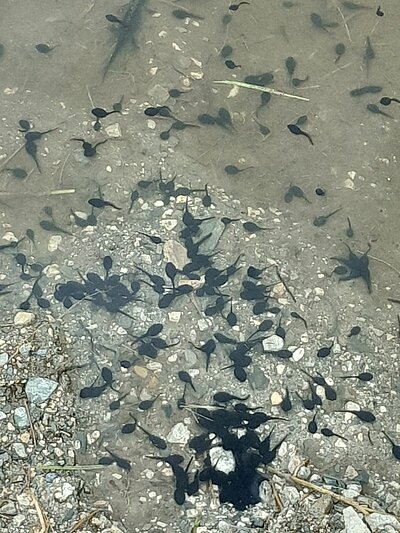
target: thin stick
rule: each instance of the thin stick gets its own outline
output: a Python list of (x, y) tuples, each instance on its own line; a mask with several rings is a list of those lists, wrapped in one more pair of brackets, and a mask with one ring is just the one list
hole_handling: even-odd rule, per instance
[(17, 192), (19, 193), (4, 191), (0, 191), (0, 196), (15, 196), (38, 197), (42, 197), (55, 195), (74, 194), (76, 191), (76, 189), (58, 189), (48, 192), (38, 193), (22, 192)]
[(95, 107), (94, 104), (90, 91), (88, 86), (86, 86), (87, 93), (90, 103), (93, 109)]
[(71, 155), (71, 151), (67, 156), (61, 168), (59, 179), (59, 185), (61, 185), (65, 168), (67, 162)]
[(40, 533), (47, 533), (49, 530), (49, 525), (44, 515), (40, 505), (34, 493), (31, 488), (30, 492), (30, 495), (35, 507), (40, 522), (41, 528)]
[(70, 531), (70, 533), (74, 533), (80, 529), (84, 525), (90, 521), (94, 516), (100, 512), (103, 512), (107, 510), (105, 509), (98, 509), (93, 511), (86, 516), (80, 519)]
[(310, 99), (308, 98), (295, 95), (269, 88), (238, 81), (228, 80), (214, 80), (214, 83), (219, 84), (231, 85), (240, 87), (268, 93), (279, 96), (284, 96), (286, 97), (304, 101), (310, 101)]
[(68, 465), (64, 466), (58, 465), (39, 465), (37, 469), (44, 471), (86, 471), (103, 469), (106, 466), (97, 464), (91, 465)]
[(333, 499), (342, 503), (348, 506), (351, 506), (358, 511), (365, 515), (369, 515), (371, 513), (376, 513), (377, 511), (373, 509), (368, 507), (364, 507), (352, 499), (347, 498), (341, 495), (307, 481), (292, 475), (283, 473), (271, 467), (267, 467), (267, 470), (271, 473), (288, 480), (294, 483), (305, 487), (313, 491), (318, 492), (322, 494), (329, 495)]
[[(385, 265), (391, 269), (395, 272), (400, 276), (400, 271), (398, 270), (393, 266), (387, 262), (379, 258), (372, 256), (369, 254), (368, 253), (368, 258), (372, 259)], [(358, 251), (359, 250), (356, 250), (360, 253), (362, 253)]]
[(22, 145), (16, 149), (2, 164), (0, 167), (0, 170), (2, 170), (5, 166), (10, 161), (21, 151), (24, 146), (25, 145)]
[(275, 501), (278, 508), (279, 512), (282, 512), (283, 508), (284, 508), (281, 500), (276, 490), (275, 485), (272, 481), (270, 483)]
[(347, 23), (343, 14), (339, 6), (336, 6), (336, 8), (339, 12), (344, 24), (346, 31), (347, 34), (349, 39), (349, 42), (352, 43), (352, 41), (349, 29)]
[(292, 298), (295, 303), (296, 303), (296, 299), (292, 292), (291, 291), (282, 277), (277, 267), (276, 268), (276, 272), (278, 277), (284, 286), (286, 290)]
[(29, 407), (28, 403), (25, 399), (24, 404), (25, 408), (27, 413), (30, 426), (30, 429), (33, 442), (35, 447), (37, 446), (37, 442), (36, 437), (35, 430), (31, 416), (30, 410)]

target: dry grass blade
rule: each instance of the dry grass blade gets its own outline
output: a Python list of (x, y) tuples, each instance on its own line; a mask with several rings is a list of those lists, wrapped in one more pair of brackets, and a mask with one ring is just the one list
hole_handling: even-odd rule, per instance
[(89, 522), (94, 516), (100, 512), (103, 512), (107, 510), (105, 509), (96, 509), (90, 513), (86, 516), (80, 519), (73, 527), (70, 531), (70, 533), (74, 533), (79, 530), (83, 526)]
[(266, 468), (270, 473), (278, 476), (290, 481), (295, 484), (300, 485), (318, 493), (328, 495), (334, 500), (335, 500), (353, 508), (364, 515), (368, 515), (372, 513), (376, 513), (377, 511), (369, 507), (360, 505), (360, 504), (352, 499), (345, 497), (330, 490), (305, 480), (299, 478), (293, 475), (283, 473), (271, 467)]
[(58, 465), (39, 465), (37, 470), (46, 471), (62, 471), (66, 472), (71, 471), (86, 471), (99, 470), (105, 468), (105, 466), (100, 464), (89, 464), (87, 465), (68, 465), (64, 466)]
[(37, 442), (35, 430), (31, 416), (30, 410), (29, 407), (28, 403), (25, 399), (24, 404), (25, 408), (27, 413), (30, 426), (30, 430), (33, 442), (35, 447), (37, 446)]
[(49, 523), (47, 518), (44, 514), (44, 513), (36, 496), (32, 490), (30, 490), (29, 493), (35, 507), (40, 523), (41, 528), (39, 533), (48, 533), (49, 529)]
[(228, 80), (214, 80), (214, 83), (219, 84), (231, 85), (243, 88), (269, 93), (274, 95), (286, 97), (303, 101), (310, 101), (309, 98), (299, 96), (287, 93), (270, 88), (251, 84), (243, 82)]

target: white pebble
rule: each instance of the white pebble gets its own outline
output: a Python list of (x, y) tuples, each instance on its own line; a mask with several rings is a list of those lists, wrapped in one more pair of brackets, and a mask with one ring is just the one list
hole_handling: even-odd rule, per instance
[(293, 360), (297, 362), (298, 361), (302, 359), (304, 355), (305, 351), (303, 347), (298, 347), (293, 353), (293, 357), (292, 355)]

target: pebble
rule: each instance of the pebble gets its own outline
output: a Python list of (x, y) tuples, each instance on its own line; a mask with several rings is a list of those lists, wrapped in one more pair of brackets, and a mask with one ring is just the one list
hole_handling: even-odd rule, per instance
[(235, 470), (236, 463), (232, 452), (225, 450), (219, 446), (217, 446), (210, 449), (209, 453), (211, 464), (216, 470), (221, 471), (227, 474)]
[(66, 482), (64, 482), (60, 488), (55, 492), (54, 496), (55, 500), (56, 500), (60, 502), (65, 502), (70, 496), (74, 494), (75, 490), (75, 489), (70, 483)]
[(147, 369), (143, 367), (134, 365), (133, 369), (134, 373), (143, 379), (144, 379), (147, 377), (148, 373)]
[(198, 239), (199, 241), (207, 235), (212, 235), (202, 243), (199, 248), (199, 253), (204, 254), (209, 254), (213, 252), (217, 246), (222, 235), (225, 229), (225, 225), (218, 219), (212, 219), (203, 222), (200, 226), (200, 230), (198, 234)]
[(1, 514), (9, 516), (13, 516), (17, 515), (17, 511), (15, 503), (11, 501), (8, 501), (2, 505), (1, 508)]
[(166, 438), (167, 442), (177, 444), (186, 444), (190, 438), (191, 434), (186, 425), (180, 422), (173, 426)]
[(15, 409), (14, 414), (13, 416), (15, 425), (20, 429), (25, 429), (23, 428), (29, 427), (29, 420), (27, 412), (25, 408), (26, 407), (20, 406)]
[(322, 516), (329, 513), (332, 510), (333, 504), (332, 498), (328, 495), (321, 495), (312, 505), (310, 508), (310, 512), (315, 516)]
[(261, 368), (256, 365), (253, 365), (253, 371), (250, 377), (251, 381), (252, 384), (254, 388), (259, 390), (263, 390), (268, 387), (269, 383), (269, 380), (265, 375)]
[(22, 443), (21, 443), (18, 442), (13, 444), (13, 449), (15, 453), (19, 458), (24, 459), (28, 457), (25, 447)]
[(178, 223), (178, 221), (174, 219), (163, 219), (159, 221), (160, 226), (164, 227), (166, 230), (170, 231), (176, 227)]
[(345, 533), (370, 533), (370, 531), (366, 525), (357, 513), (353, 508), (349, 506), (343, 510), (343, 515), (345, 527)]
[(120, 127), (119, 123), (114, 123), (105, 127), (105, 131), (108, 136), (112, 138), (118, 138), (122, 136), (121, 128)]
[(175, 265), (178, 270), (182, 270), (189, 261), (186, 249), (183, 245), (176, 241), (171, 239), (165, 242), (163, 250), (164, 260), (167, 262), (171, 262)]
[(58, 235), (53, 235), (49, 238), (48, 245), (48, 250), (49, 252), (53, 252), (57, 250), (59, 247), (62, 241), (62, 236)]
[(293, 353), (292, 359), (297, 362), (298, 361), (302, 359), (304, 355), (305, 351), (303, 347), (298, 347), (300, 348), (295, 349)]
[(25, 388), (25, 392), (27, 396), (29, 402), (33, 403), (40, 404), (46, 401), (51, 396), (58, 386), (57, 382), (47, 378), (35, 377), (37, 378), (30, 378), (27, 383)]
[(264, 351), (278, 351), (284, 348), (284, 341), (280, 336), (276, 335), (272, 335), (266, 339), (264, 339), (262, 343)]
[(394, 516), (390, 515), (386, 515), (378, 513), (372, 513), (365, 519), (372, 532), (389, 531), (389, 527), (392, 527), (394, 531), (400, 531), (400, 523)]
[(260, 484), (259, 489), (259, 495), (262, 502), (266, 504), (271, 504), (274, 500), (273, 492), (271, 487), (268, 481), (264, 481)]
[(182, 315), (182, 312), (178, 311), (168, 312), (168, 318), (170, 322), (179, 323), (180, 320)]
[(0, 366), (3, 366), (7, 364), (9, 358), (8, 353), (4, 352), (0, 353)]
[(299, 500), (300, 496), (299, 492), (296, 488), (289, 485), (285, 486), (281, 492), (280, 497), (281, 495), (282, 502), (285, 506), (294, 505)]
[(169, 98), (169, 93), (168, 89), (165, 88), (158, 84), (157, 84), (153, 86), (148, 90), (148, 95), (152, 97), (154, 99), (154, 103), (160, 105), (160, 104), (164, 104)]
[(14, 317), (14, 325), (19, 326), (27, 326), (32, 324), (35, 320), (35, 314), (31, 312), (22, 311), (18, 311)]
[(276, 405), (274, 406), (281, 404), (283, 400), (282, 395), (278, 392), (272, 392), (270, 400), (272, 405)]
[(346, 478), (350, 480), (351, 480), (355, 479), (358, 475), (358, 473), (357, 471), (353, 466), (349, 465), (346, 469), (345, 474)]

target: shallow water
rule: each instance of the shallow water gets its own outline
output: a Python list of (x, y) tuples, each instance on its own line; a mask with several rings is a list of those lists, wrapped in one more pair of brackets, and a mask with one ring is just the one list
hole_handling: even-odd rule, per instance
[[(345, 254), (344, 242), (349, 242), (355, 251), (364, 252), (371, 242), (372, 296), (361, 281), (340, 284), (311, 311), (317, 325), (329, 326), (330, 335), (336, 335), (334, 319), (323, 318), (332, 306), (338, 321), (355, 305), (371, 320), (379, 320), (395, 333), (395, 313), (387, 307), (387, 296), (397, 297), (399, 258), (397, 233), (399, 228), (397, 198), (400, 192), (396, 173), (398, 104), (380, 108), (394, 118), (369, 113), (365, 105), (378, 103), (381, 96), (397, 96), (397, 31), (400, 7), (394, 0), (383, 5), (384, 17), (376, 17), (374, 3), (370, 10), (348, 11), (339, 1), (300, 1), (272, 3), (257, 1), (241, 6), (224, 27), (222, 17), (228, 13), (229, 2), (193, 1), (146, 1), (134, 45), (125, 47), (103, 80), (103, 70), (116, 40), (105, 14), (122, 16), (127, 2), (67, 2), (40, 3), (15, 0), (3, 5), (0, 25), (5, 54), (0, 60), (2, 113), (0, 140), (0, 204), (2, 235), (10, 231), (20, 240), (29, 227), (36, 233), (36, 245), (25, 240), (18, 249), (40, 262), (61, 264), (61, 280), (77, 279), (77, 269), (92, 269), (109, 253), (118, 257), (118, 267), (131, 268), (141, 255), (128, 249), (135, 229), (157, 229), (161, 210), (127, 213), (130, 193), (140, 179), (156, 178), (161, 167), (165, 177), (178, 176), (177, 182), (196, 188), (208, 184), (222, 206), (236, 214), (234, 201), (222, 197), (221, 189), (242, 203), (239, 209), (262, 208), (262, 225), (275, 228), (261, 237), (257, 250), (261, 258), (277, 259), (269, 250), (280, 251), (283, 268), (294, 275), (301, 290), (313, 289), (334, 264), (328, 258)], [(243, 80), (247, 74), (274, 73), (273, 89), (308, 98), (308, 102), (273, 94), (270, 102), (257, 112), (258, 120), (271, 131), (265, 138), (253, 118), (260, 103), (260, 92), (215, 84), (215, 80)], [(87, 199), (98, 196), (99, 188), (104, 197), (124, 210), (97, 213), (107, 228), (96, 244), (96, 232), (82, 232), (70, 218), (71, 210), (90, 213)], [(28, 119), (37, 131), (58, 128), (37, 142), (41, 174), (23, 147), (23, 133), (18, 132), (18, 120)], [(48, 249), (49, 233), (40, 228), (44, 206), (52, 206), (55, 224), (73, 233), (54, 252)], [(145, 117), (145, 107), (167, 104), (176, 118), (196, 126), (173, 132), (167, 142), (158, 135), (172, 124), (170, 119)], [(107, 138), (106, 127), (118, 122), (122, 136), (108, 139), (94, 158), (85, 158), (80, 143), (69, 139), (76, 137), (96, 142)], [(203, 113), (216, 114), (221, 106), (229, 110), (233, 120), (233, 128), (199, 124), (197, 117)], [(122, 98), (122, 112), (102, 119), (102, 131), (94, 132), (91, 107), (110, 108)], [(303, 136), (291, 135), (286, 126), (307, 114), (304, 130), (313, 138), (314, 146)], [(295, 77), (308, 78), (300, 87), (292, 87), (284, 63), (290, 55), (297, 61)], [(52, 311), (77, 336), (85, 334), (78, 322), (52, 306)], [(15, 271), (12, 252), (0, 254), (0, 266), (8, 282)], [(81, 316), (112, 330), (113, 319), (87, 310)], [(232, 59), (242, 68), (229, 70), (218, 52), (228, 43), (233, 49)], [(310, 204), (300, 198), (286, 204), (284, 194), (292, 184), (302, 188)], [(352, 98), (349, 91), (367, 85), (382, 85), (382, 92)], [(337, 28), (319, 29), (313, 26), (309, 16), (315, 11), (326, 21), (339, 23)], [(170, 13), (179, 6), (205, 18), (175, 19)], [(363, 59), (368, 35), (376, 55), (367, 69)], [(322, 228), (312, 225), (313, 218), (340, 209)], [(5, 168), (23, 167), (29, 176), (18, 181)], [(126, 523), (147, 523), (150, 506), (145, 508), (140, 519), (133, 513)], [(237, 251), (232, 240), (223, 249), (224, 258), (233, 260)], [(39, 54), (34, 48), (40, 42), (56, 47), (47, 54)], [(225, 166), (252, 167), (236, 175), (227, 175)], [(5, 309), (17, 304), (14, 293), (0, 300)], [(335, 47), (340, 41), (346, 45), (346, 53), (336, 62)], [(168, 98), (167, 90), (176, 88), (186, 91), (178, 99)], [(354, 239), (346, 238), (348, 216), (354, 229)], [(252, 260), (252, 241), (244, 245), (247, 259)], [(134, 317), (142, 322), (148, 318), (143, 311)], [(325, 189), (326, 196), (315, 195), (316, 187)], [(106, 432), (109, 420), (98, 422)], [(108, 493), (100, 483), (99, 493)], [(155, 202), (150, 193), (145, 201)], [(7, 160), (20, 147), (14, 158)]]

